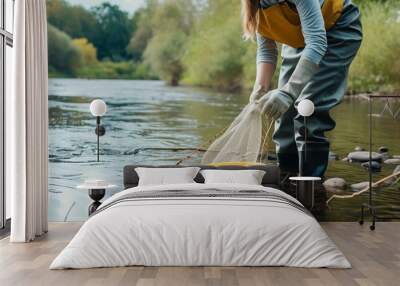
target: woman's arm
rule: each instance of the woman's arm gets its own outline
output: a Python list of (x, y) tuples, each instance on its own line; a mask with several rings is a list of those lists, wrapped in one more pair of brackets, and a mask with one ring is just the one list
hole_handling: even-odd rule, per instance
[(318, 70), (318, 67), (327, 50), (327, 37), (319, 0), (288, 0), (295, 5), (300, 17), (302, 31), (305, 42), (305, 47), (301, 57), (297, 65), (288, 82), (282, 87), (269, 93), (260, 100), (263, 106), (263, 111), (268, 116), (274, 119), (281, 117), (300, 96), (305, 86), (313, 77)]
[(258, 48), (257, 49), (257, 69), (256, 80), (254, 86), (253, 91), (250, 97), (250, 102), (255, 101), (267, 92), (270, 87), (270, 84), (276, 68), (277, 59), (278, 55), (278, 49), (276, 43), (272, 40), (265, 37), (257, 33), (256, 36)]
[(276, 64), (262, 62), (257, 64), (257, 69), (256, 76), (255, 87), (261, 87), (265, 90), (269, 90), (271, 81), (274, 74), (276, 68)]
[(305, 47), (302, 56), (308, 60), (318, 65), (327, 51), (327, 39), (324, 21), (321, 10), (320, 1), (318, 0), (288, 0), (295, 5), (297, 10), (300, 18), (301, 22), (302, 31), (305, 42)]

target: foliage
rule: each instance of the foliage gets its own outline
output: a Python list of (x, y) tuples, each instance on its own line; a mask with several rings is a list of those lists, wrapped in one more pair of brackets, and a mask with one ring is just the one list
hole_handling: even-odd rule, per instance
[(47, 0), (47, 15), (48, 23), (60, 30), (64, 32), (73, 38), (80, 38), (85, 37), (92, 43), (98, 32), (98, 30), (95, 16), (92, 13), (81, 6), (72, 6), (64, 0)]
[[(209, 3), (206, 10), (203, 11), (190, 38), (188, 46), (188, 51), (184, 58), (185, 70), (185, 82), (189, 84), (208, 86), (219, 89), (228, 90), (237, 90), (242, 88), (249, 89), (253, 88), (256, 71), (256, 44), (251, 41), (246, 42), (243, 40), (240, 19), (240, 3), (233, 6), (229, 0), (216, 0)], [(278, 71), (274, 77), (274, 85), (276, 86), (278, 75)]]
[(131, 61), (119, 62), (113, 62), (109, 60), (98, 61), (96, 57), (96, 49), (87, 39), (83, 38), (73, 40), (65, 33), (48, 24), (49, 62), (49, 77), (70, 77), (93, 78), (116, 79), (156, 79), (151, 73), (148, 66), (144, 64), (137, 64)]
[(144, 54), (145, 62), (148, 63), (154, 73), (167, 82), (172, 85), (177, 85), (181, 78), (183, 71), (182, 59), (185, 52), (185, 47), (191, 30), (193, 25), (192, 21), (194, 8), (184, 0), (168, 0), (158, 4), (154, 10), (150, 25), (153, 35), (147, 46)]
[(77, 75), (81, 78), (96, 79), (155, 79), (148, 72), (147, 70), (143, 71), (144, 67), (140, 64), (136, 64), (131, 61), (129, 62), (113, 62), (109, 60), (105, 60), (91, 65), (83, 66), (77, 71)]
[(70, 75), (74, 75), (77, 69), (81, 66), (82, 62), (82, 55), (78, 47), (74, 45), (71, 38), (65, 33), (59, 30), (51, 25), (48, 25), (48, 54), (49, 64), (53, 69), (64, 72)]
[(75, 39), (72, 41), (75, 46), (78, 47), (82, 56), (84, 66), (85, 65), (91, 65), (97, 63), (97, 51), (96, 47), (85, 38), (78, 38), (80, 39)]
[(127, 47), (127, 53), (132, 56), (134, 60), (143, 60), (143, 54), (149, 42), (153, 36), (152, 26), (149, 20), (154, 12), (156, 7), (157, 7), (155, 1), (149, 1), (146, 7), (141, 9), (137, 11), (133, 17), (132, 21), (134, 24), (134, 29), (135, 31), (132, 36)]
[(128, 45), (132, 29), (131, 21), (129, 19), (128, 13), (121, 11), (119, 7), (106, 2), (97, 7), (93, 8), (92, 12), (95, 17), (97, 24), (97, 33), (93, 40), (94, 43), (98, 50), (98, 55), (99, 59), (107, 58), (118, 61), (126, 58), (126, 46)]
[(47, 0), (47, 12), (48, 22), (52, 25), (61, 30), (73, 38), (85, 38), (97, 48), (99, 59), (108, 58), (115, 60), (127, 59), (128, 55), (125, 51), (132, 33), (135, 27), (134, 18), (130, 19), (128, 14), (120, 10), (117, 5), (112, 5), (106, 2), (96, 7), (89, 11), (78, 5), (74, 6), (63, 0)]
[(386, 1), (386, 3), (369, 3), (361, 5), (363, 28), (363, 42), (360, 50), (351, 67), (349, 78), (349, 90), (354, 93), (357, 92), (380, 91), (391, 91), (400, 88), (399, 73), (400, 75), (400, 59), (398, 55), (400, 54), (400, 20), (395, 12), (400, 10), (400, 5), (392, 1)]
[(154, 73), (171, 85), (178, 85), (183, 72), (182, 57), (186, 40), (186, 35), (180, 31), (177, 32), (161, 33), (153, 37), (145, 51), (145, 57), (146, 61), (149, 65)]
[(240, 5), (232, 5), (231, 0), (216, 0), (209, 3), (207, 9), (203, 11), (189, 40), (188, 51), (184, 59), (185, 69), (186, 67), (185, 82), (190, 84), (203, 85), (224, 89), (233, 90), (243, 85), (243, 68), (242, 59), (246, 52), (246, 43), (242, 41), (241, 36), (240, 17)]
[[(138, 19), (136, 15), (130, 18), (127, 13), (120, 10), (118, 6), (105, 3), (90, 10), (87, 10), (81, 6), (72, 6), (67, 1), (61, 0), (47, 0), (47, 11), (49, 26), (49, 73), (51, 77), (61, 77), (110, 78), (130, 78), (134, 79), (139, 78), (143, 79), (154, 78), (147, 64), (135, 63), (126, 61), (129, 57), (126, 48), (132, 33), (136, 29)], [(97, 61), (98, 54), (102, 61)]]

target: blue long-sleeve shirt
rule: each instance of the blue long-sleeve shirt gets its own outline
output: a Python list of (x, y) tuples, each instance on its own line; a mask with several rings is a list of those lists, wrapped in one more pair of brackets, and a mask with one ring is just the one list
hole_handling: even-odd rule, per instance
[[(305, 47), (303, 52), (303, 56), (316, 64), (319, 64), (326, 52), (327, 48), (327, 40), (325, 26), (321, 10), (321, 6), (325, 0), (287, 0), (296, 6), (301, 22), (302, 31), (305, 42)], [(268, 63), (276, 63), (278, 54), (277, 44), (272, 40), (257, 33), (256, 37), (258, 46), (257, 55), (257, 63), (267, 62)], [(286, 1), (284, 0), (261, 0), (259, 5), (264, 8)]]

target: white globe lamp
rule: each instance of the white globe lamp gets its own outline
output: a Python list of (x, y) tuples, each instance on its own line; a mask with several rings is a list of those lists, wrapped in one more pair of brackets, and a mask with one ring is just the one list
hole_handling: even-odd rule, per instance
[(100, 123), (101, 123), (101, 118), (107, 111), (107, 107), (106, 103), (102, 100), (100, 99), (96, 99), (91, 102), (90, 107), (90, 111), (92, 115), (96, 117), (96, 126), (95, 133), (97, 136), (97, 162), (99, 162), (99, 153), (100, 155), (99, 148), (99, 137), (105, 135), (106, 130), (105, 129)]
[(106, 103), (103, 100), (99, 99), (95, 99), (97, 100), (93, 100), (90, 105), (90, 110), (93, 116), (97, 116), (101, 117), (102, 116), (106, 113), (107, 109)]
[(305, 117), (309, 117), (310, 116), (314, 113), (315, 109), (314, 103), (310, 100), (308, 99), (304, 99), (299, 102), (297, 109), (299, 114)]

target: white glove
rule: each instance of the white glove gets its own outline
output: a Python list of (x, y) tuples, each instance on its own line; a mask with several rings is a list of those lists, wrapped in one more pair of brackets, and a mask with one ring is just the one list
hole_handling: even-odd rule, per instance
[(308, 82), (310, 82), (313, 77), (318, 70), (318, 65), (302, 57), (299, 62), (296, 68), (288, 82), (281, 88), (273, 90), (262, 96), (259, 102), (262, 107), (262, 112), (273, 119), (276, 120), (282, 116), (299, 97), (303, 89)]
[(254, 87), (249, 99), (249, 102), (252, 103), (256, 101), (262, 97), (262, 96), (268, 92), (268, 89), (258, 84), (257, 83)]

